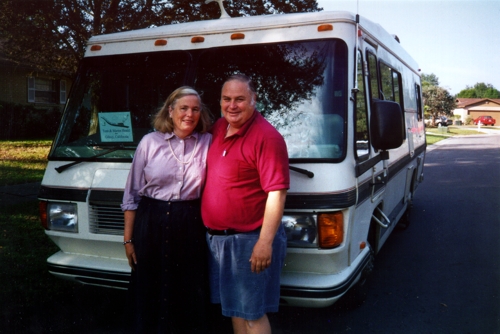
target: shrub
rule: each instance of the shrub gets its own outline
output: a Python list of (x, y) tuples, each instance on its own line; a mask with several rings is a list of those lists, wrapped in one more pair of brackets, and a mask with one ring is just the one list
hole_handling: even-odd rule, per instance
[(39, 109), (29, 105), (23, 105), (6, 102), (0, 102), (0, 131), (0, 139), (7, 140), (32, 139), (54, 138), (61, 118), (61, 110), (57, 107), (51, 107), (43, 109)]

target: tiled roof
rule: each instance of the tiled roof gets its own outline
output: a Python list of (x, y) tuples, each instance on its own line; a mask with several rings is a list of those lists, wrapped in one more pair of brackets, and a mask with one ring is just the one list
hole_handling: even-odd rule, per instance
[(487, 101), (500, 105), (500, 99), (477, 98), (457, 98), (456, 100), (457, 104), (457, 108), (464, 108), (469, 107), (473, 105), (482, 104)]

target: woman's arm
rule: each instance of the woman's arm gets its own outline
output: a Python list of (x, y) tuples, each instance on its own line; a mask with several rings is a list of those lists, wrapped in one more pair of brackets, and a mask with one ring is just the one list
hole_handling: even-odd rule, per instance
[[(128, 241), (133, 239), (133, 234), (134, 222), (136, 214), (136, 210), (126, 210), (124, 213), (124, 242)], [(132, 241), (125, 244), (125, 249), (126, 255), (128, 259), (129, 264), (132, 269), (135, 270), (135, 266), (137, 262), (134, 246)]]

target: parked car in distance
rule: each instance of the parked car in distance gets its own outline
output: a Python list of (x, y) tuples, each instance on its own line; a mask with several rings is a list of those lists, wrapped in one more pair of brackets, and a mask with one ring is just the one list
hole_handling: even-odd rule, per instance
[[(444, 116), (437, 116), (435, 120), (435, 126), (445, 126), (452, 125), (453, 121)], [(429, 119), (425, 119), (424, 122), (427, 126), (432, 125), (432, 118), (427, 118)]]
[(450, 120), (446, 117), (445, 116), (441, 116), (437, 118), (436, 117), (435, 125), (438, 126), (447, 126), (452, 124), (452, 120)]
[(477, 124), (481, 123), (481, 125), (489, 125), (494, 126), (496, 122), (496, 120), (490, 116), (479, 116), (479, 117), (473, 120), (474, 125), (479, 125)]

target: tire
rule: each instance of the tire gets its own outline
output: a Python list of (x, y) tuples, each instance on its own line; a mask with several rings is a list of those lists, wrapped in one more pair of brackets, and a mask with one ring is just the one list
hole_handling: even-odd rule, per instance
[(405, 211), (399, 221), (397, 225), (398, 228), (404, 230), (405, 230), (409, 227), (411, 220), (411, 210), (412, 206), (411, 203), (409, 203)]
[(368, 294), (369, 288), (369, 277), (373, 271), (375, 258), (372, 250), (369, 255), (368, 263), (364, 267), (358, 282), (352, 286), (342, 298), (342, 304), (345, 308), (349, 309), (353, 309), (358, 307), (362, 305), (366, 300)]

